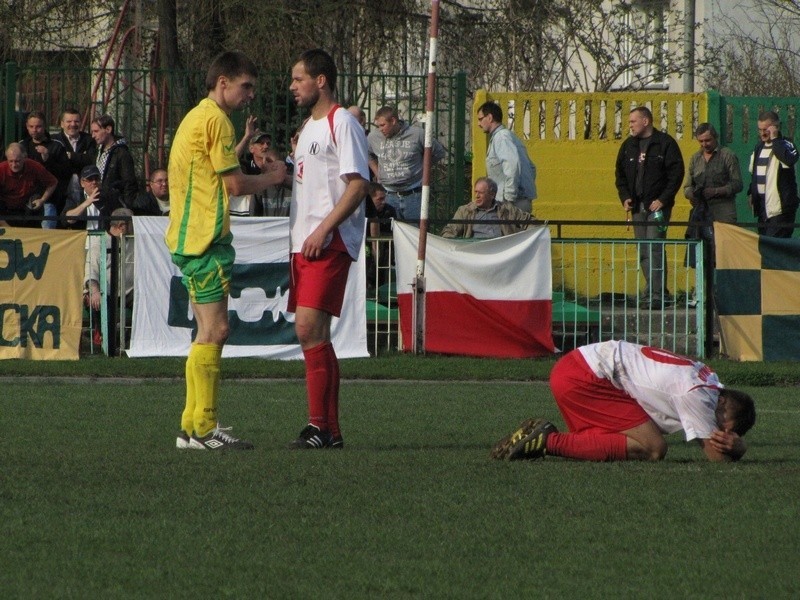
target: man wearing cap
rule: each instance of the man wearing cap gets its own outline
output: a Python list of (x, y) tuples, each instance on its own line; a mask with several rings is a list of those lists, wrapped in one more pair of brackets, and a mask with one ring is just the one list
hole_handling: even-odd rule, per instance
[[(119, 195), (112, 191), (101, 189), (101, 174), (99, 168), (95, 165), (87, 165), (80, 172), (80, 182), (83, 192), (82, 196), (79, 200), (69, 199), (64, 213), (67, 218), (67, 223), (72, 227), (77, 221), (85, 222), (85, 229), (90, 230), (105, 229), (108, 225), (111, 214), (115, 209), (121, 207)], [(83, 228), (82, 224), (77, 226)]]
[[(376, 111), (375, 128), (368, 136), (370, 170), (386, 190), (387, 203), (395, 209), (399, 219), (410, 221), (420, 220), (423, 161), (425, 133), (422, 128), (410, 125), (400, 119), (396, 108), (385, 106)], [(432, 163), (440, 161), (446, 154), (444, 147), (434, 138), (432, 145)]]
[(49, 200), (56, 190), (58, 180), (39, 163), (27, 157), (23, 147), (18, 143), (11, 143), (6, 150), (6, 161), (0, 164), (0, 226), (9, 226), (41, 227), (41, 221), (31, 221), (13, 220), (7, 223), (4, 217), (15, 215), (25, 215), (40, 211), (45, 203)]
[[(230, 197), (231, 215), (246, 216), (288, 216), (288, 198), (285, 198), (285, 190), (291, 190), (292, 176), (287, 174), (283, 183), (269, 187), (256, 194), (245, 197)], [(258, 175), (269, 171), (271, 163), (281, 162), (281, 158), (275, 149), (271, 147), (271, 135), (255, 128), (249, 142), (249, 153), (240, 159), (242, 172), (249, 175)], [(242, 202), (243, 198), (247, 202)]]
[(240, 163), (243, 173), (256, 175), (264, 172), (263, 167), (267, 161), (267, 154), (271, 147), (271, 138), (270, 134), (256, 129), (249, 141), (248, 153), (240, 158)]

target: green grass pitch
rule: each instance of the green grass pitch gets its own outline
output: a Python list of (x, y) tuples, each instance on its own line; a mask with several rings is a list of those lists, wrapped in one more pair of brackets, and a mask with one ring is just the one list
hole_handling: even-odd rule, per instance
[(221, 422), (256, 444), (255, 452), (218, 454), (174, 449), (183, 397), (182, 381), (56, 380), (16, 381), (6, 377), (0, 402), (0, 589), (7, 598), (185, 598), (201, 596), (240, 598), (634, 598), (791, 598), (800, 596), (800, 443), (800, 390), (796, 387), (746, 388), (757, 399), (758, 423), (748, 435), (749, 452), (740, 464), (708, 464), (699, 448), (671, 435), (669, 455), (663, 463), (578, 463), (550, 457), (538, 462), (506, 463), (488, 460), (489, 447), (526, 416), (546, 416), (563, 426), (544, 382), (347, 381), (341, 386), (345, 451), (290, 452), (284, 448), (306, 422), (304, 386), (301, 381), (223, 381)]

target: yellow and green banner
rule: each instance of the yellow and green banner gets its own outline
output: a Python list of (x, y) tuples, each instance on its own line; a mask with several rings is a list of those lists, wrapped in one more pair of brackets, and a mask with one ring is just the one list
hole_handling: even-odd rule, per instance
[(0, 227), (0, 359), (22, 358), (37, 359), (78, 360), (82, 322), (82, 293), (84, 274), (86, 232), (26, 228)]
[(715, 295), (721, 330), (721, 351), (730, 358), (743, 361), (800, 360), (800, 284), (800, 239), (783, 239), (761, 236), (737, 226), (715, 222), (716, 259)]

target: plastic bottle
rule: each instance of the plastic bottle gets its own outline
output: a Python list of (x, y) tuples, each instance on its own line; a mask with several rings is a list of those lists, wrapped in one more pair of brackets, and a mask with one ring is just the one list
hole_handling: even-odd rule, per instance
[(663, 233), (667, 231), (667, 225), (665, 222), (663, 211), (660, 209), (653, 213), (653, 220), (656, 222), (659, 232)]

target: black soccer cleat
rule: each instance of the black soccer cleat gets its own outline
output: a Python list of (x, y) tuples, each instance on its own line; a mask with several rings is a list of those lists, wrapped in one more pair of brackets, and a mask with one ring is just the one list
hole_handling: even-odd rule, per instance
[(297, 439), (293, 440), (288, 446), (289, 449), (321, 449), (331, 446), (332, 438), (329, 432), (323, 431), (318, 427), (309, 423), (300, 433)]
[(546, 445), (547, 439), (551, 433), (557, 433), (558, 429), (550, 422), (544, 419), (538, 419), (535, 423), (530, 433), (511, 447), (507, 459), (510, 460), (535, 459), (543, 458), (547, 454)]
[(490, 454), (490, 458), (498, 460), (503, 460), (507, 457), (512, 447), (518, 442), (527, 436), (533, 429), (537, 421), (533, 419), (526, 419), (511, 433), (503, 438), (494, 445)]

